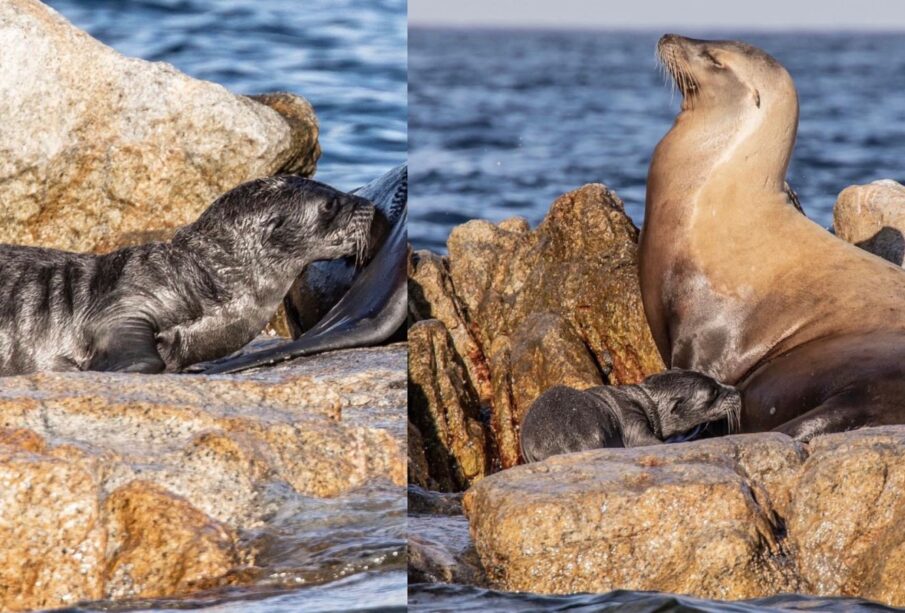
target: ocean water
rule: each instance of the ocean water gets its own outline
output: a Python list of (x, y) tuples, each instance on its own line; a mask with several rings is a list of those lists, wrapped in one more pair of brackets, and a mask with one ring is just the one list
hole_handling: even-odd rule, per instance
[(579, 594), (564, 596), (550, 596), (502, 592), (468, 586), (416, 584), (410, 587), (408, 611), (412, 613), (436, 613), (447, 612), (464, 613), (494, 611), (511, 613), (548, 612), (595, 613), (601, 611), (616, 611), (623, 613), (776, 613), (784, 611), (808, 611), (826, 613), (872, 613), (902, 611), (857, 598), (827, 598), (783, 594), (772, 597), (740, 601), (710, 601), (684, 596), (651, 592), (636, 592), (621, 590), (603, 594)]
[[(406, 36), (406, 0), (49, 0), (49, 4), (82, 29), (126, 55), (170, 63), (191, 76), (216, 82), (241, 95), (284, 90), (305, 96), (313, 105), (320, 120), (322, 156), (316, 177), (343, 190), (358, 187), (406, 160)], [(263, 550), (253, 586), (227, 589), (180, 599), (159, 599), (128, 603), (86, 603), (71, 611), (165, 611), (189, 609), (223, 613), (271, 613), (298, 611), (404, 610), (406, 597), (405, 554), (405, 497), (400, 488), (376, 484), (334, 499), (289, 501), (267, 528), (248, 536)]]
[[(643, 218), (646, 173), (654, 146), (670, 128), (681, 103), (655, 62), (655, 45), (662, 32), (436, 30), (414, 28), (409, 35), (409, 137), (411, 178), (409, 236), (416, 247), (443, 251), (450, 228), (473, 218), (497, 220), (520, 215), (537, 224), (557, 195), (589, 182), (604, 182), (621, 196), (637, 225)], [(740, 39), (765, 49), (788, 68), (798, 87), (801, 109), (798, 139), (789, 175), (808, 216), (829, 227), (836, 195), (846, 186), (887, 177), (905, 182), (905, 33), (751, 33), (747, 32), (680, 32), (696, 37)]]
[(356, 188), (406, 160), (406, 37), (407, 0), (51, 0), (47, 3), (95, 37), (124, 54), (149, 60), (168, 62), (189, 75), (221, 84), (241, 95), (285, 90), (305, 97), (313, 104), (320, 123), (322, 155), (316, 178), (345, 190)]

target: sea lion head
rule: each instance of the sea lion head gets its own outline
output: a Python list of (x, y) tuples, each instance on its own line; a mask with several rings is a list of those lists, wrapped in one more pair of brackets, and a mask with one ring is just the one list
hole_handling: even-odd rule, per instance
[(655, 415), (648, 418), (653, 422), (658, 422), (659, 429), (658, 436), (663, 439), (686, 432), (700, 425), (713, 421), (728, 420), (730, 431), (737, 430), (741, 407), (741, 394), (733, 387), (724, 385), (710, 377), (698, 372), (680, 369), (671, 369), (646, 378), (640, 385), (653, 401)]
[(353, 257), (359, 264), (369, 258), (389, 227), (387, 220), (369, 200), (340, 191), (320, 182), (296, 176), (277, 176), (247, 182), (220, 196), (186, 231), (217, 243), (226, 252), (252, 259), (256, 262), (288, 267), (297, 271), (313, 261)]
[(738, 41), (716, 41), (687, 38), (673, 34), (666, 34), (658, 41), (657, 54), (660, 62), (672, 77), (683, 98), (683, 110), (716, 110), (755, 113), (768, 112), (778, 107), (781, 112), (794, 105), (797, 113), (797, 96), (791, 76), (783, 66), (767, 53), (753, 46)]

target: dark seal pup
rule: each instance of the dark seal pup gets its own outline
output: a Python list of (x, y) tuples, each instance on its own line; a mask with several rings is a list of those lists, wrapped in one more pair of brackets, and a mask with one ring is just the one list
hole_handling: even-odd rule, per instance
[(667, 34), (659, 41), (658, 54), (682, 93), (682, 111), (653, 153), (647, 183), (646, 206), (639, 253), (639, 277), (645, 313), (660, 353), (668, 366), (695, 370), (737, 387), (743, 395), (741, 432), (777, 430), (803, 441), (824, 433), (905, 422), (905, 270), (836, 237), (794, 209), (785, 190), (785, 178), (797, 130), (799, 105), (794, 83), (783, 66), (764, 51), (740, 42), (695, 40)]
[(532, 405), (522, 423), (520, 437), (523, 457), (529, 462), (539, 461), (553, 455), (606, 447), (632, 447), (659, 444), (709, 422), (728, 420), (731, 426), (737, 421), (741, 405), (740, 392), (697, 372), (674, 369), (650, 376), (638, 385), (600, 386), (581, 391), (564, 386), (556, 386), (543, 393)]
[(295, 340), (258, 351), (243, 350), (236, 355), (192, 368), (208, 374), (231, 373), (326, 351), (375, 345), (396, 339), (404, 339), (407, 309), (407, 256), (406, 213), (408, 186), (406, 165), (401, 165), (353, 192), (373, 203), (391, 227), (388, 233), (373, 233), (372, 248), (376, 253), (364, 270), (345, 260), (315, 262), (298, 277), (283, 302), (288, 320), (292, 327)]
[(0, 376), (41, 371), (91, 370), (154, 373), (180, 371), (187, 365), (224, 356), (245, 345), (261, 331), (301, 271), (314, 261), (352, 256), (365, 258), (375, 223), (375, 207), (366, 199), (338, 191), (322, 183), (297, 177), (285, 176), (250, 181), (221, 196), (193, 223), (179, 230), (171, 241), (126, 248), (99, 256), (20, 246), (0, 245), (0, 292), (5, 297), (0, 310)]

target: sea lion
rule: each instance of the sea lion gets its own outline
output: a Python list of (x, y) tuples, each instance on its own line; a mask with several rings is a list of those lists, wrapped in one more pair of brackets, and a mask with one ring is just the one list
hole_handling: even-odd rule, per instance
[(583, 391), (564, 386), (554, 386), (546, 391), (533, 403), (521, 424), (520, 439), (523, 457), (529, 462), (539, 461), (553, 455), (606, 447), (632, 447), (658, 444), (696, 429), (704, 424), (725, 419), (736, 420), (741, 407), (740, 394), (734, 388), (721, 384), (710, 377), (691, 371), (673, 369), (647, 377), (640, 385), (598, 386)]
[(208, 374), (231, 373), (330, 350), (376, 345), (398, 338), (404, 340), (407, 309), (407, 252), (406, 213), (408, 186), (406, 164), (393, 169), (381, 177), (352, 192), (371, 201), (393, 227), (386, 236), (372, 238), (376, 254), (364, 269), (342, 260), (316, 262), (307, 268), (296, 280), (283, 302), (295, 339), (271, 348), (239, 354), (195, 367)]
[(834, 236), (791, 207), (783, 183), (797, 131), (798, 101), (793, 81), (782, 65), (762, 50), (740, 42), (695, 40), (668, 34), (659, 40), (658, 55), (682, 93), (682, 107), (673, 127), (655, 148), (648, 176), (645, 217), (640, 241), (640, 282), (645, 312), (658, 348), (667, 366), (699, 371), (740, 389), (743, 399), (741, 432), (777, 429), (803, 441), (822, 433), (873, 425), (905, 423), (905, 271)]
[(280, 176), (247, 182), (219, 197), (195, 222), (179, 230), (171, 241), (124, 248), (105, 255), (80, 254), (48, 249), (7, 245), (0, 246), (0, 290), (5, 298), (0, 311), (0, 376), (40, 371), (89, 370), (155, 373), (178, 371), (191, 364), (229, 354), (252, 340), (262, 329), (300, 272), (313, 261), (353, 256), (365, 258), (373, 231), (382, 217), (367, 199), (343, 193), (316, 181), (290, 176)]

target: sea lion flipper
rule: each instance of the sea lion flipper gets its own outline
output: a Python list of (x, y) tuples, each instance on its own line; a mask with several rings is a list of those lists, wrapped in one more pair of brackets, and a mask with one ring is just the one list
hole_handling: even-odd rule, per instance
[(140, 373), (159, 373), (164, 371), (166, 367), (165, 363), (158, 352), (155, 334), (148, 322), (140, 319), (125, 319), (104, 327), (95, 334), (92, 357), (86, 369), (93, 371)]

